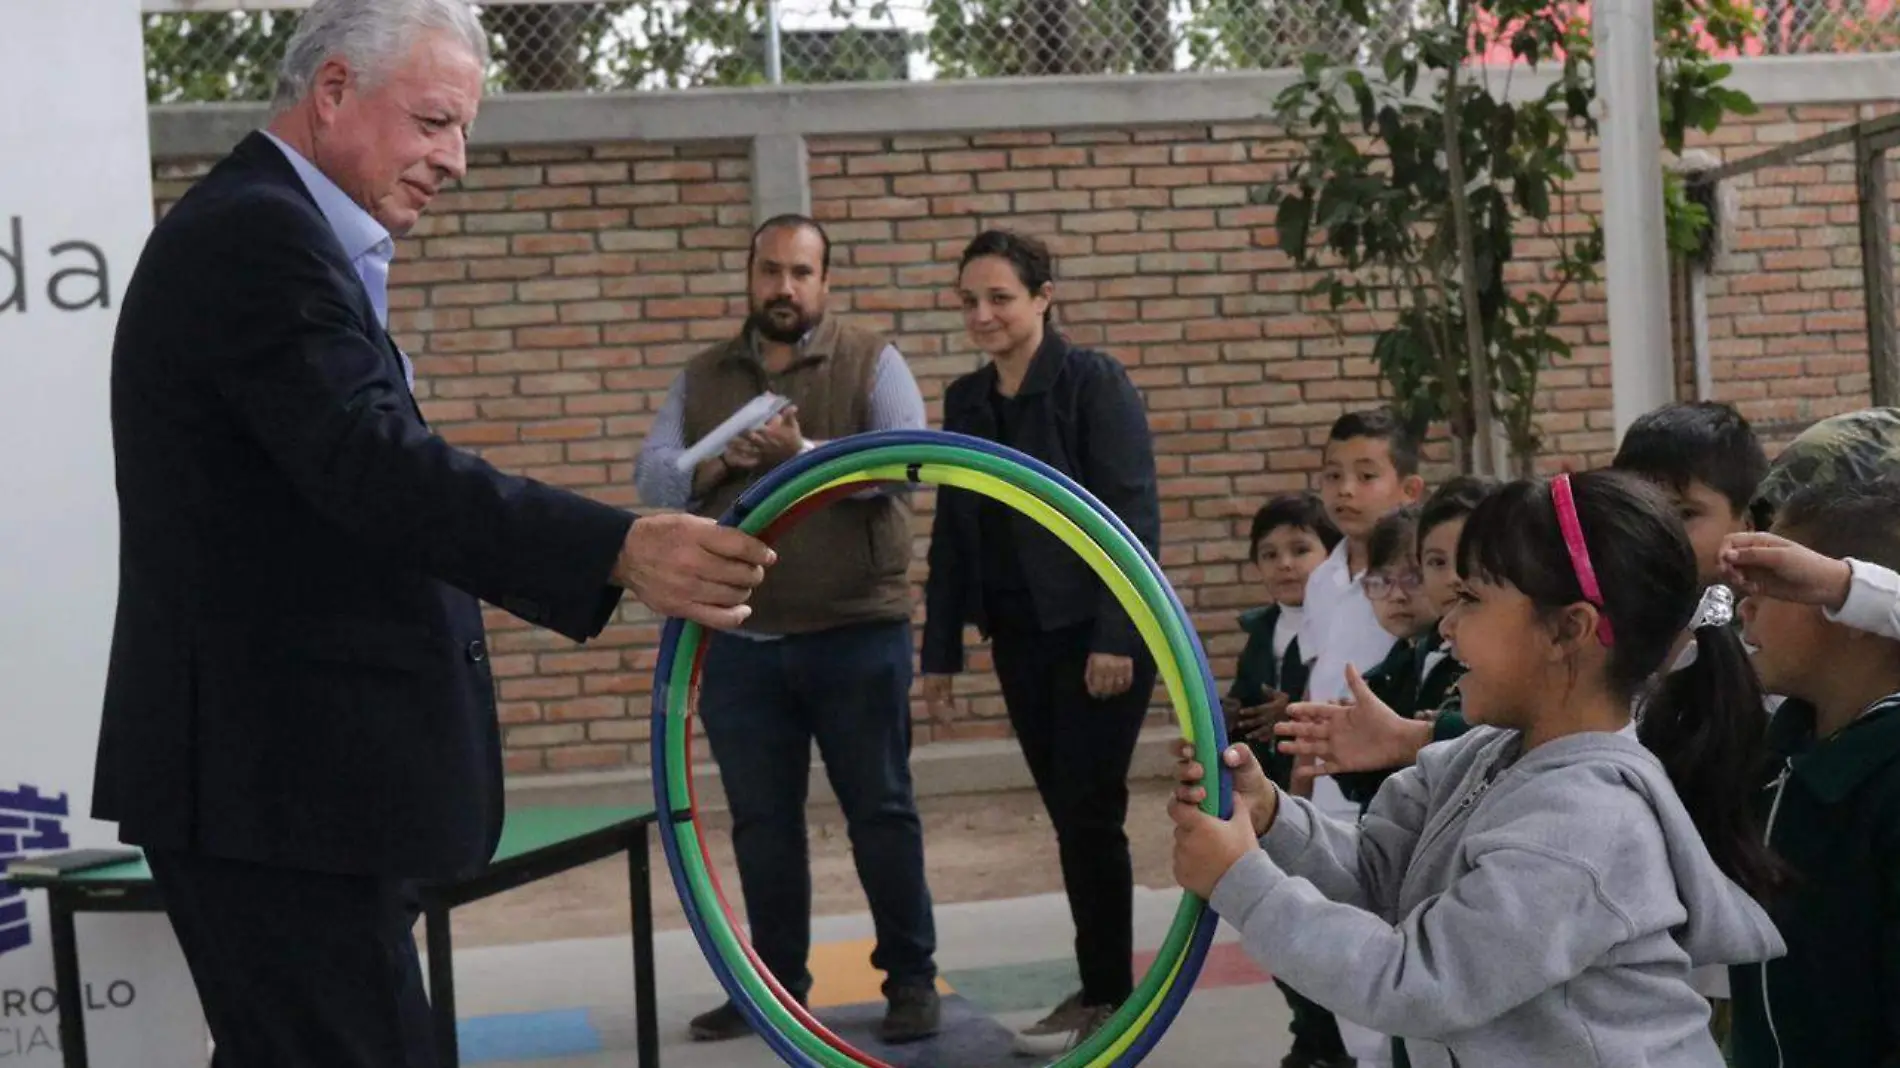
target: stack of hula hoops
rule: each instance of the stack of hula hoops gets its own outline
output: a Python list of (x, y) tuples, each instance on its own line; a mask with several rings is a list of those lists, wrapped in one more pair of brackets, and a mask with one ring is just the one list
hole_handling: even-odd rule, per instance
[[(794, 458), (748, 489), (721, 521), (770, 543), (803, 517), (833, 501), (879, 487), (909, 484), (946, 486), (977, 493), (1012, 507), (1057, 536), (1091, 566), (1130, 615), (1153, 656), (1183, 732), (1204, 768), (1223, 768), (1217, 756), (1226, 743), (1214, 683), (1191, 620), (1154, 559), (1118, 518), (1077, 483), (1032, 457), (986, 440), (934, 431), (889, 431), (843, 438)], [(692, 774), (690, 714), (706, 647), (701, 626), (673, 618), (664, 628), (654, 685), (652, 749), (656, 804), (667, 861), (691, 928), (718, 979), (738, 1007), (783, 1061), (800, 1068), (890, 1068), (886, 1063), (853, 1047), (827, 1029), (765, 970), (734, 921), (699, 826)], [(1185, 892), (1159, 953), (1132, 995), (1103, 1027), (1055, 1063), (1056, 1068), (1127, 1068), (1140, 1062), (1157, 1043), (1193, 988), (1218, 920), (1202, 899)], [(1224, 769), (1202, 808), (1224, 818), (1231, 810), (1230, 784)]]

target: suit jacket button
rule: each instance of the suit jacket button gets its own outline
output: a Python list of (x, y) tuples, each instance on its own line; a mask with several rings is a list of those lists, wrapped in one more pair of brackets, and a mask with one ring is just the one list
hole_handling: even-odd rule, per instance
[(484, 641), (475, 640), (468, 643), (465, 651), (469, 662), (479, 663), (486, 659), (487, 652)]

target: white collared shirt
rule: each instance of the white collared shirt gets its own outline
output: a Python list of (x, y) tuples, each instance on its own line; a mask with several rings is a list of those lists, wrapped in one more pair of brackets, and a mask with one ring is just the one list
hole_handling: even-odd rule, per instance
[[(1363, 587), (1364, 573), (1354, 577), (1349, 571), (1347, 542), (1342, 539), (1328, 558), (1309, 576), (1299, 637), (1302, 654), (1313, 666), (1309, 675), (1307, 700), (1336, 701), (1351, 697), (1345, 674), (1346, 664), (1354, 664), (1363, 673), (1380, 664), (1396, 641), (1379, 623)], [(1357, 820), (1359, 813), (1358, 805), (1346, 799), (1333, 778), (1327, 774), (1315, 780), (1312, 801), (1321, 811), (1342, 819)]]
[(1309, 700), (1334, 702), (1351, 696), (1344, 671), (1349, 663), (1363, 673), (1377, 666), (1391, 652), (1395, 639), (1381, 626), (1363, 587), (1364, 572), (1356, 576), (1349, 573), (1347, 543), (1343, 539), (1309, 578), (1305, 600), (1305, 617), (1300, 634), (1301, 651), (1313, 665), (1308, 680)]
[(1305, 617), (1304, 606), (1282, 605), (1276, 622), (1272, 640), (1273, 655), (1277, 661), (1285, 656), (1288, 649), (1301, 631)]
[[(386, 330), (388, 323), (388, 278), (395, 251), (394, 241), (388, 230), (298, 151), (273, 133), (263, 132), (282, 151), (325, 217), (366, 290), (382, 327)], [(398, 346), (408, 386), (414, 388), (413, 364)]]

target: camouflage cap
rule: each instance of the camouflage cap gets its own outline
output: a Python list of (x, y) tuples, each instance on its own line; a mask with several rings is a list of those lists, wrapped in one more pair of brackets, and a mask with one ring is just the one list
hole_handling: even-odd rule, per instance
[(1900, 408), (1886, 407), (1864, 409), (1822, 420), (1803, 432), (1777, 456), (1756, 492), (1756, 507), (1774, 513), (1799, 491), (1818, 485), (1867, 482), (1900, 473)]

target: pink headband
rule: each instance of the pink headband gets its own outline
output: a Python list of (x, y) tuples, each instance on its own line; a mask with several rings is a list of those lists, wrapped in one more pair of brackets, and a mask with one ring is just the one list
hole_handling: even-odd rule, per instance
[(1613, 634), (1606, 607), (1593, 568), (1578, 515), (1568, 473), (1556, 476), (1551, 485), (1551, 492), (1558, 522), (1577, 578), (1585, 599), (1599, 608), (1598, 639), (1605, 648), (1613, 646)]

